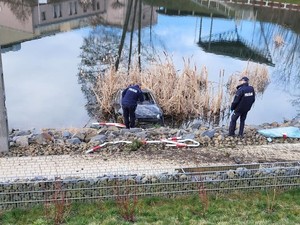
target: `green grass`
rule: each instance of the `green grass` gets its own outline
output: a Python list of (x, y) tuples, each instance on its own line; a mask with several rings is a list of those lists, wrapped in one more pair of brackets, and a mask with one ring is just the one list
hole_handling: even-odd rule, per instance
[[(224, 225), (241, 224), (246, 224), (250, 225), (259, 224), (265, 225), (270, 224), (287, 225), (300, 224), (300, 189), (296, 189), (280, 193), (266, 192), (256, 192), (238, 193), (227, 195), (210, 195), (208, 201), (209, 207), (205, 211), (198, 195), (188, 196), (189, 197), (166, 198), (155, 197), (139, 199), (134, 213), (135, 223), (125, 221), (122, 217), (121, 212), (122, 211), (114, 201), (106, 201), (94, 203), (80, 203), (72, 204), (70, 210), (65, 216), (63, 224), (74, 225), (95, 225), (144, 224), (150, 224), (169, 225), (178, 224), (182, 225), (199, 224), (220, 224)], [(0, 225), (10, 225), (49, 225), (55, 224), (53, 218), (45, 216), (45, 212), (44, 208), (40, 206), (28, 210), (16, 209), (0, 213)]]
[(300, 4), (300, 0), (276, 0), (277, 2), (288, 3), (296, 4)]
[[(177, 9), (194, 11), (198, 11), (200, 12), (204, 10), (202, 9), (196, 4), (191, 1), (181, 0), (172, 1), (166, 0), (143, 0), (147, 3), (151, 5), (159, 6), (163, 6), (168, 8), (169, 9)], [(274, 2), (291, 3), (296, 4), (300, 4), (300, 0), (273, 0)]]

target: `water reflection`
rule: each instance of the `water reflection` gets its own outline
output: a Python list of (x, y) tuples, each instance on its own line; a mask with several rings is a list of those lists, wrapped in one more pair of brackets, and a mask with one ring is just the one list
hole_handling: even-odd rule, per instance
[[(60, 77), (71, 79), (73, 83), (77, 78), (77, 70), (79, 64), (80, 71), (88, 76), (84, 78), (79, 78), (81, 88), (87, 98), (87, 110), (91, 110), (94, 101), (90, 87), (93, 82), (93, 77), (100, 71), (104, 71), (112, 62), (117, 67), (128, 68), (136, 58), (141, 67), (155, 55), (162, 56), (164, 51), (174, 56), (175, 63), (181, 69), (182, 57), (193, 57), (197, 66), (207, 65), (211, 81), (217, 81), (215, 74), (219, 74), (220, 70), (225, 69), (225, 78), (244, 67), (248, 60), (257, 61), (268, 64), (271, 60), (275, 67), (269, 67), (271, 74), (271, 84), (262, 98), (256, 102), (252, 114), (248, 120), (253, 123), (279, 121), (285, 113), (289, 118), (295, 116), (300, 107), (299, 78), (299, 32), (299, 13), (291, 11), (246, 6), (229, 3), (213, 8), (190, 1), (152, 1), (116, 0), (44, 1), (43, 5), (33, 0), (0, 0), (0, 44), (3, 54), (4, 77), (6, 84), (8, 104), (8, 117), (12, 124), (17, 125), (27, 118), (27, 114), (22, 118), (17, 107), (20, 101), (17, 97), (13, 83), (23, 82), (28, 84), (27, 89), (33, 89), (34, 82), (40, 78), (39, 73), (51, 75), (51, 73), (60, 74), (56, 79), (60, 81)], [(249, 43), (259, 49), (267, 49), (271, 57), (264, 61), (255, 59), (238, 51), (228, 54), (228, 50), (233, 49), (225, 47), (227, 43), (223, 41), (212, 52), (212, 45), (208, 49), (209, 41), (206, 47), (199, 44), (204, 41), (204, 37), (210, 37), (211, 44), (213, 35), (218, 36), (231, 29), (244, 39), (244, 43)], [(279, 100), (286, 106), (285, 110), (279, 109), (271, 102), (275, 98)], [(279, 46), (273, 41), (278, 35), (285, 42)], [(56, 60), (65, 60), (60, 55), (72, 61), (61, 64), (50, 56), (57, 56)], [(22, 71), (26, 76), (17, 81), (12, 78)], [(84, 102), (83, 98), (74, 93), (77, 99), (69, 99), (73, 101)], [(61, 97), (56, 96), (47, 100), (50, 104)], [(38, 54), (33, 54), (38, 47), (44, 53)], [(272, 115), (265, 115), (265, 108), (272, 111)], [(46, 105), (35, 99), (34, 105)], [(27, 102), (34, 100), (24, 93), (24, 98), (29, 98)], [(74, 86), (68, 86), (76, 92), (79, 88)], [(51, 113), (43, 111), (46, 117), (51, 117)], [(18, 68), (13, 65), (17, 62), (21, 64)], [(28, 120), (24, 126), (31, 126)], [(52, 65), (56, 65), (56, 70), (51, 69)], [(56, 42), (56, 51), (52, 48)], [(56, 124), (55, 119), (49, 123)], [(35, 69), (29, 69), (32, 64)], [(43, 58), (49, 60), (41, 62)], [(36, 73), (36, 77), (29, 76)], [(294, 105), (289, 104), (292, 99)], [(43, 123), (44, 127), (50, 124)], [(27, 62), (25, 58), (32, 59)], [(62, 82), (69, 83), (66, 79)], [(74, 111), (74, 107), (68, 106)], [(12, 50), (18, 51), (13, 54)], [(66, 40), (70, 37), (72, 41)], [(28, 64), (24, 65), (22, 61)]]
[(9, 0), (5, 1), (1, 1), (4, 5), (5, 6), (9, 7), (9, 8), (14, 14), (17, 20), (25, 22), (30, 19), (31, 15), (32, 15), (31, 8), (32, 7), (35, 5), (37, 5), (37, 1), (35, 0)]
[(124, 26), (118, 25), (112, 29), (114, 21), (110, 20), (104, 20), (102, 15), (99, 15), (91, 20), (93, 28), (87, 37), (84, 38), (80, 56), (81, 60), (79, 67), (78, 79), (87, 100), (86, 108), (90, 116), (98, 118), (100, 110), (97, 101), (93, 87), (98, 76), (101, 76), (113, 65), (117, 71), (119, 67), (129, 69), (131, 66), (132, 60), (136, 59), (140, 70), (142, 66), (142, 61), (147, 61), (147, 59), (152, 59), (154, 54), (151, 47), (147, 46), (145, 41), (145, 37), (143, 37), (143, 45), (141, 42), (141, 33), (143, 28), (152, 26), (157, 23), (157, 15), (154, 8), (142, 4), (142, 1), (136, 1), (128, 0), (128, 4), (112, 1), (107, 4), (107, 11), (110, 11), (114, 15), (119, 15), (119, 10), (125, 11), (121, 22)]
[[(300, 17), (300, 13), (291, 11), (291, 12), (284, 10), (285, 11), (274, 10), (273, 17), (269, 16), (260, 9), (258, 9), (259, 20), (264, 21), (269, 21), (274, 23), (262, 23), (262, 32), (268, 42), (269, 47), (272, 54), (273, 59), (277, 66), (272, 70), (273, 79), (273, 83), (277, 85), (277, 88), (281, 89), (292, 97), (291, 101), (295, 108), (299, 114), (300, 106), (300, 76), (299, 72), (300, 66), (300, 48), (299, 41), (300, 30), (298, 25)], [(282, 42), (279, 46), (274, 40), (279, 37)]]
[(80, 56), (81, 60), (79, 67), (78, 80), (81, 85), (81, 89), (86, 97), (87, 103), (85, 106), (90, 117), (96, 117), (99, 108), (96, 97), (94, 93), (93, 86), (95, 83), (99, 74), (103, 74), (110, 66), (114, 64), (118, 55), (118, 50), (119, 42), (121, 35), (121, 31), (107, 27), (101, 26), (95, 28), (90, 32), (88, 36), (84, 38)]
[[(273, 66), (276, 64), (276, 68), (270, 68), (272, 76), (272, 85), (270, 85), (269, 90), (273, 95), (280, 89), (289, 93), (295, 99), (289, 102), (295, 106), (295, 111), (299, 109), (299, 80), (300, 76), (298, 72), (299, 70), (299, 47), (298, 40), (300, 31), (298, 25), (300, 13), (295, 11), (281, 10), (270, 8), (255, 7), (249, 6), (249, 2), (241, 5), (230, 2), (226, 5), (216, 2), (207, 5), (207, 2), (201, 1), (195, 1), (199, 7), (201, 4), (203, 10), (197, 11), (196, 7), (179, 6), (169, 5), (163, 5), (160, 9), (160, 13), (172, 16), (177, 15), (177, 16), (196, 15), (201, 17), (200, 21), (199, 38), (198, 44), (206, 51), (216, 54), (226, 55), (232, 57), (237, 57), (243, 60), (249, 60), (267, 64)], [(238, 30), (242, 32), (247, 39), (245, 42), (255, 46), (266, 52), (266, 57), (258, 57), (247, 49), (246, 58), (241, 48), (237, 48), (237, 41), (233, 44), (232, 40), (240, 40)], [(223, 18), (228, 21), (235, 20), (234, 30), (230, 31), (223, 30), (216, 32), (214, 26), (217, 27), (216, 23), (220, 23), (220, 19), (214, 22), (214, 18)], [(210, 16), (210, 27), (206, 26), (206, 31), (202, 27), (202, 18), (209, 18)], [(274, 40), (277, 35), (284, 40), (284, 44), (278, 46)], [(201, 34), (206, 32), (207, 36), (203, 40)], [(262, 106), (260, 114), (264, 115)], [(280, 98), (285, 98), (286, 92)], [(286, 109), (291, 107), (284, 104)], [(268, 100), (268, 95), (263, 97)], [(282, 115), (288, 116), (288, 112)], [(245, 31), (245, 23), (247, 31)], [(256, 109), (261, 107), (256, 106)]]

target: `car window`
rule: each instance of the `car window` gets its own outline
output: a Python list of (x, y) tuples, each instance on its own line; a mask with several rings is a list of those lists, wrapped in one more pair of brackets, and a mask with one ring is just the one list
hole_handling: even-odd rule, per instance
[(144, 91), (143, 96), (144, 94), (144, 100), (146, 101), (150, 101), (148, 102), (153, 101), (152, 96), (151, 97), (150, 93), (145, 93)]
[[(153, 95), (150, 93), (152, 92), (144, 91), (143, 92), (144, 101), (142, 102), (138, 101), (138, 104), (154, 104), (155, 102)], [(122, 91), (124, 90), (120, 90), (115, 94), (114, 101), (116, 103), (122, 104), (121, 103), (122, 95)]]
[(152, 95), (148, 92), (143, 92), (144, 100), (142, 103), (138, 102), (141, 104), (153, 104), (154, 102)]

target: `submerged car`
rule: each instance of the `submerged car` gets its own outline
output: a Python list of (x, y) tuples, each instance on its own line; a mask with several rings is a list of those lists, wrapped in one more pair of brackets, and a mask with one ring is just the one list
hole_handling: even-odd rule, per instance
[[(164, 121), (163, 112), (161, 108), (158, 104), (153, 94), (150, 90), (146, 89), (142, 90), (144, 97), (144, 101), (142, 102), (138, 102), (137, 108), (136, 111), (136, 119), (138, 123), (158, 123), (163, 126), (164, 125)], [(123, 111), (121, 106), (122, 94), (123, 90), (119, 90), (115, 95), (114, 99), (113, 100), (113, 106), (114, 112), (118, 121), (121, 116), (123, 115)]]

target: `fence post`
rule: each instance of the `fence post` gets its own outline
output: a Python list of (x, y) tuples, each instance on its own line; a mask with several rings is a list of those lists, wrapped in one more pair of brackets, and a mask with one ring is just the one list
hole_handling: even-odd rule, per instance
[(8, 141), (8, 129), (7, 114), (5, 104), (5, 90), (4, 86), (3, 69), (2, 62), (1, 49), (1, 45), (0, 47), (0, 152), (6, 152), (9, 150)]

